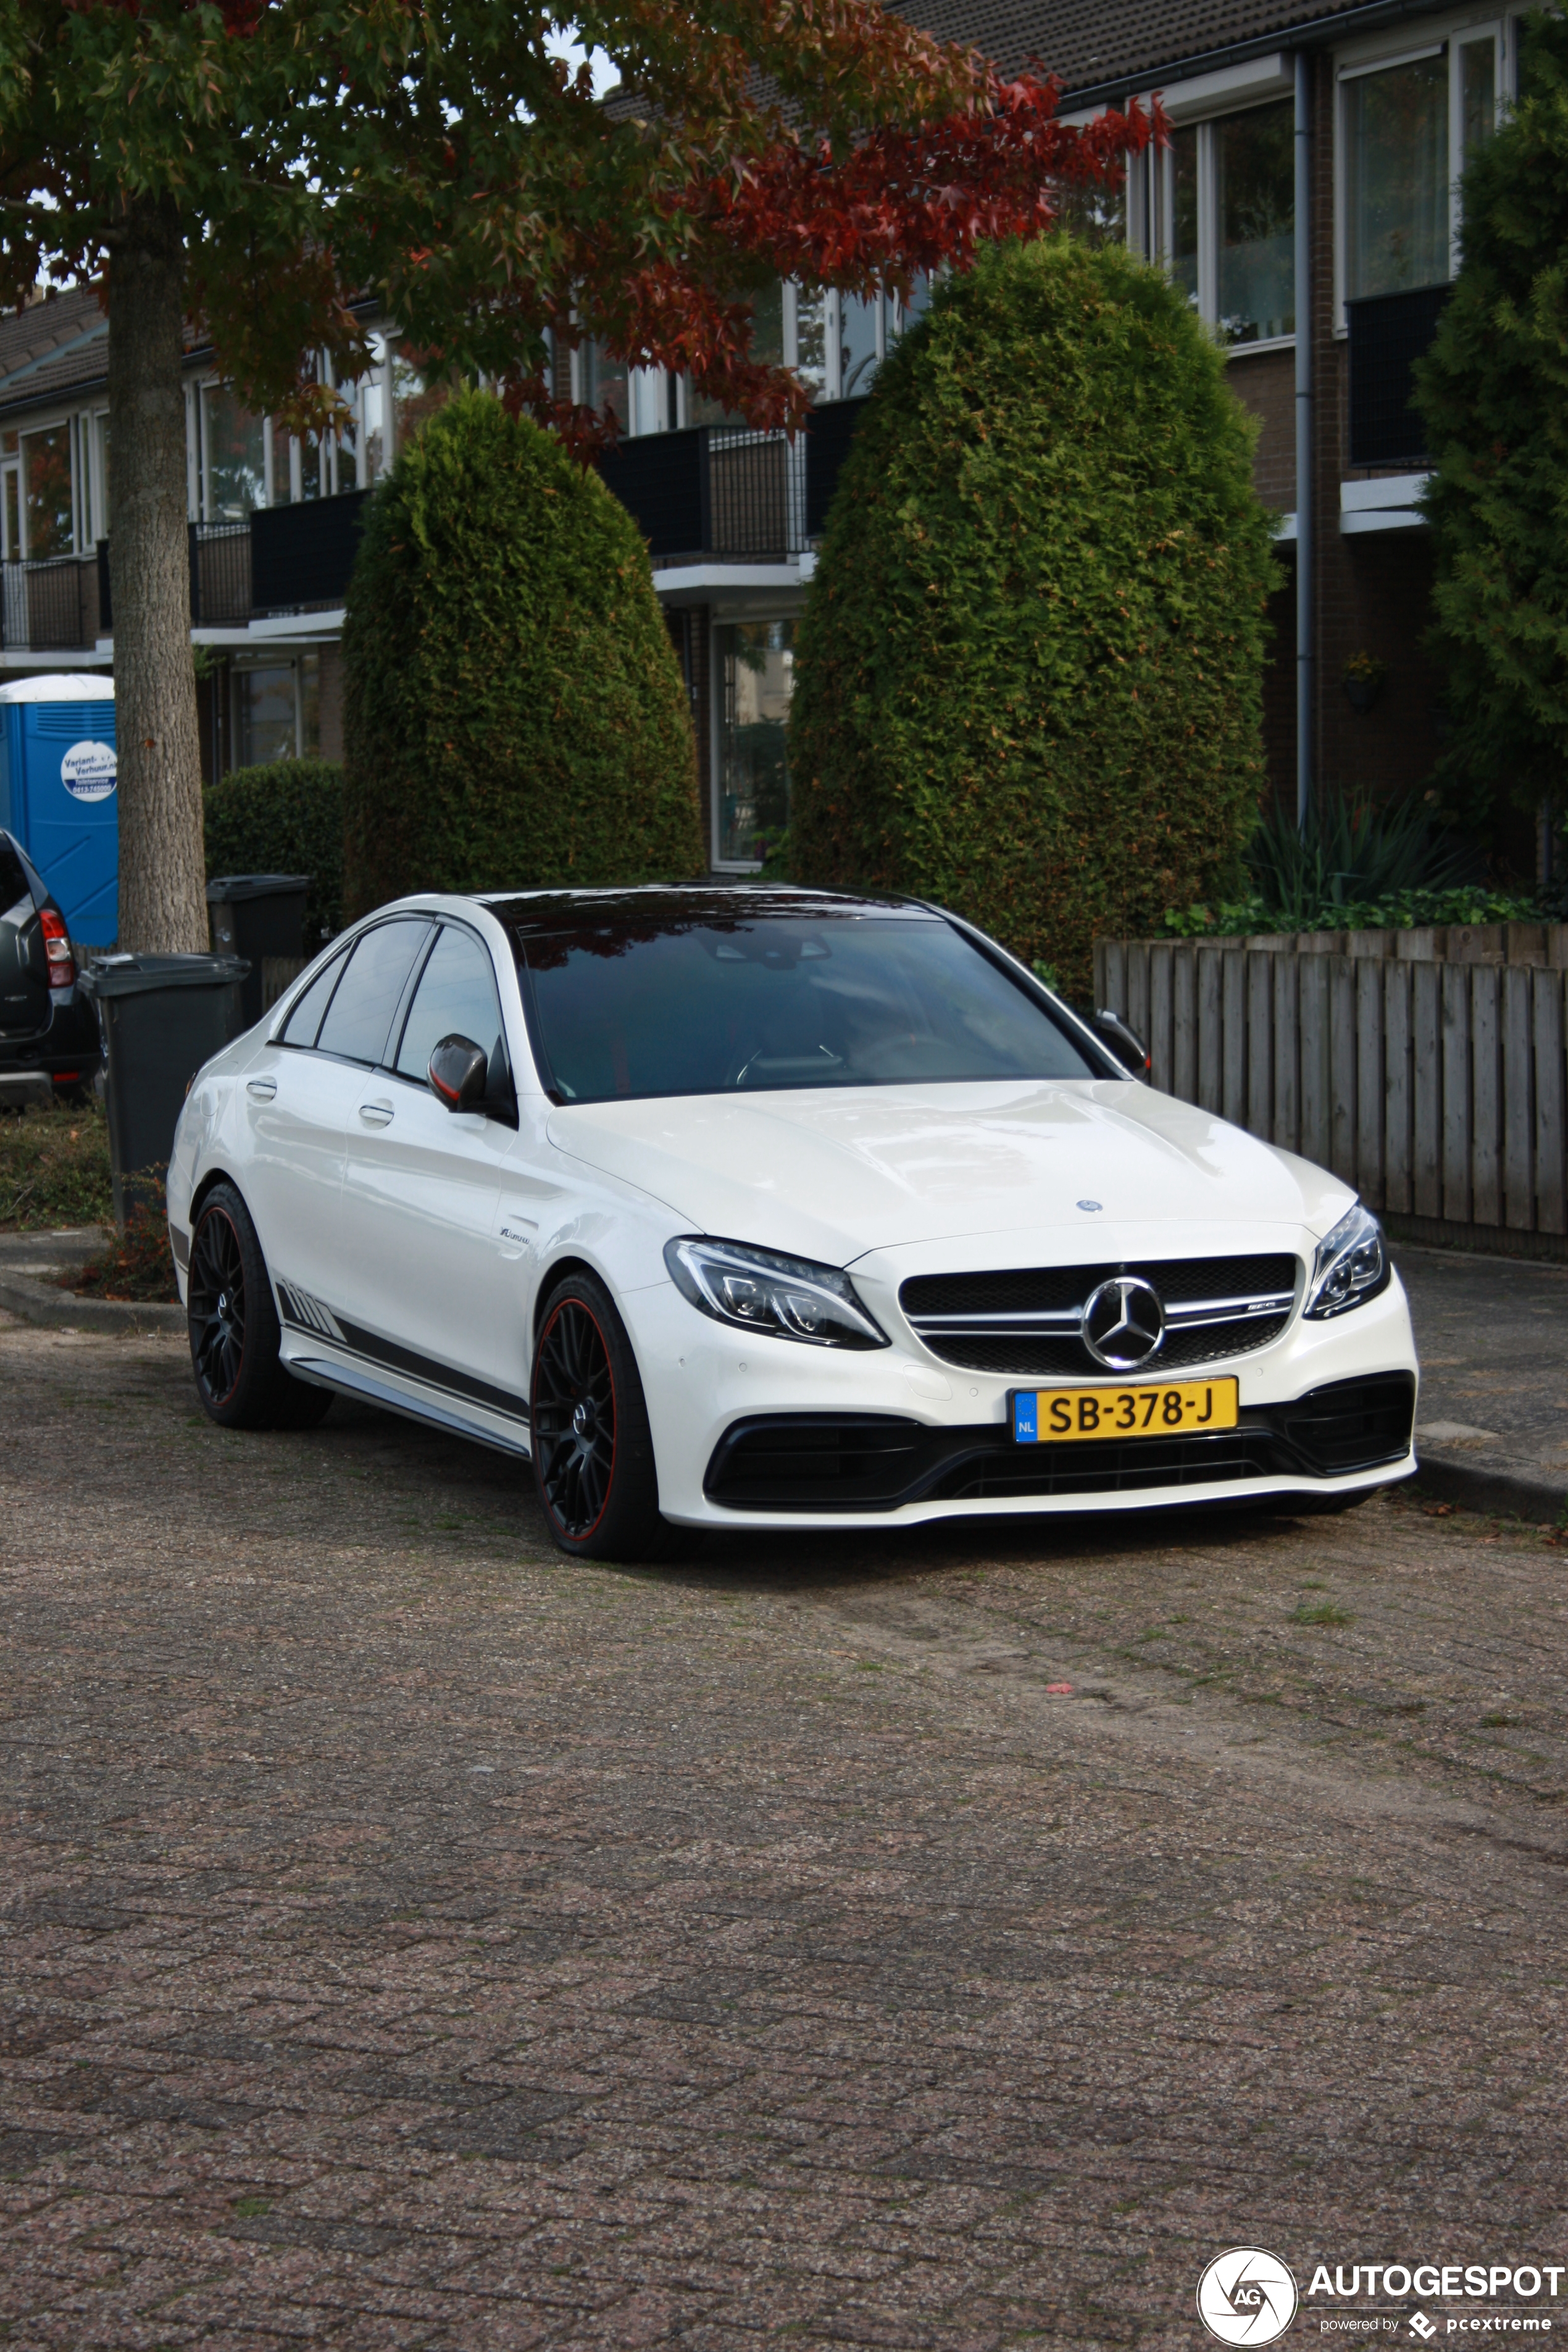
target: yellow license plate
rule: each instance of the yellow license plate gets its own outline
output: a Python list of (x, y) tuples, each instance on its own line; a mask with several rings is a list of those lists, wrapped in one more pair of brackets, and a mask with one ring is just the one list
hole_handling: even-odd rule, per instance
[(1014, 1440), (1021, 1444), (1130, 1438), (1229, 1430), (1237, 1425), (1239, 1384), (1234, 1376), (1214, 1380), (1139, 1384), (1121, 1388), (1099, 1386), (1011, 1391), (1010, 1400)]

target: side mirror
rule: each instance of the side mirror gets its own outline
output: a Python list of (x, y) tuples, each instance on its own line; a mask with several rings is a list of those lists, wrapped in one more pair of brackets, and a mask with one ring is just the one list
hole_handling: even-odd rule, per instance
[(432, 1052), (427, 1070), (431, 1088), (449, 1111), (479, 1109), (485, 1102), (489, 1058), (480, 1046), (458, 1034), (441, 1038)]
[(1142, 1039), (1121, 1017), (1112, 1011), (1101, 1008), (1089, 1013), (1090, 1024), (1117, 1060), (1135, 1077), (1147, 1083), (1151, 1080), (1152, 1057)]

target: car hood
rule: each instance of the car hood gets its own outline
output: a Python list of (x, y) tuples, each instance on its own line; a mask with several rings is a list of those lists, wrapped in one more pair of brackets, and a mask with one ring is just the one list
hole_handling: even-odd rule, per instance
[(1116, 1227), (1126, 1247), (1135, 1228), (1195, 1227), (1187, 1245), (1227, 1247), (1237, 1227), (1327, 1231), (1354, 1197), (1342, 1181), (1200, 1109), (1133, 1081), (1079, 1080), (677, 1097), (563, 1107), (552, 1111), (547, 1130), (559, 1150), (660, 1200), (689, 1228), (844, 1265), (871, 1251), (1012, 1233), (1034, 1234), (1045, 1256), (1079, 1255), (1088, 1220), (1107, 1245)]

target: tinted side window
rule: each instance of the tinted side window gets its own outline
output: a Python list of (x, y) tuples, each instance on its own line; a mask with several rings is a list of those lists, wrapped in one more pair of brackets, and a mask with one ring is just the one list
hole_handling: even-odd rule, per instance
[(382, 1058), (400, 997), (417, 952), (429, 937), (429, 923), (421, 918), (386, 922), (362, 935), (353, 950), (347, 969), (334, 996), (318, 1041), (320, 1050), (373, 1065)]
[(471, 935), (457, 927), (444, 929), (421, 976), (411, 1006), (396, 1063), (398, 1073), (425, 1082), (433, 1048), (445, 1035), (460, 1034), (480, 1045), (492, 1059), (501, 1038), (501, 1018), (489, 956)]
[(280, 1042), (297, 1047), (313, 1046), (328, 1001), (343, 969), (345, 957), (341, 953), (330, 962), (296, 1003), (280, 1034)]
[(8, 843), (0, 839), (0, 909), (9, 911), (24, 899), (27, 900), (27, 911), (32, 912), (32, 898), (30, 886), (21, 862)]

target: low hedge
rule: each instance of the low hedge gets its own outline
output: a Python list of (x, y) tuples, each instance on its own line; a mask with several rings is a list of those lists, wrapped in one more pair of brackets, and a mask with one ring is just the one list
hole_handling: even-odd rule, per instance
[(303, 920), (306, 954), (343, 927), (343, 772), (338, 764), (321, 760), (296, 759), (238, 768), (205, 788), (203, 796), (206, 871), (208, 876), (270, 872), (302, 873), (312, 877)]

